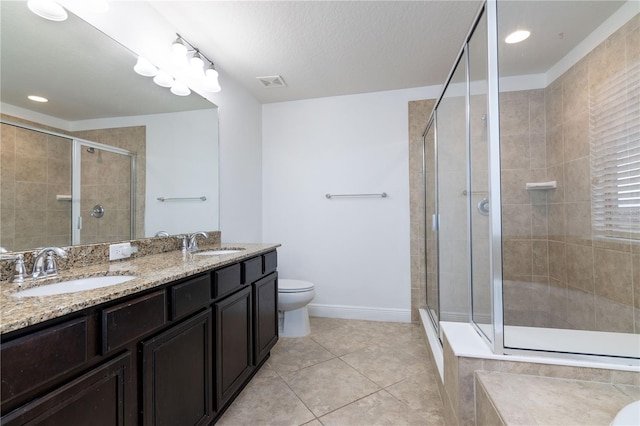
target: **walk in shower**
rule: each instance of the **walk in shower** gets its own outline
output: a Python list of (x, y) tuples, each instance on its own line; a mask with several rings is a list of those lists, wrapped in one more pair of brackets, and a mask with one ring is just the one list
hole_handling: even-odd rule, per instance
[[(136, 229), (142, 229), (136, 222), (136, 153), (129, 150), (36, 127), (3, 119), (0, 124), (2, 139), (0, 150), (2, 162), (0, 205), (0, 221), (2, 228), (0, 235), (0, 246), (11, 251), (19, 251), (42, 246), (64, 246), (102, 242), (128, 240), (136, 237)], [(128, 139), (121, 133), (109, 129), (85, 133), (99, 137), (101, 132), (121, 141)], [(128, 140), (135, 139), (135, 128), (130, 128)]]
[[(490, 0), (481, 8), (423, 133), (425, 311), (438, 335), (443, 322), (470, 322), (496, 354), (528, 354), (605, 360), (635, 366), (640, 358), (640, 7), (637, 2), (595, 1), (544, 2)], [(530, 38), (518, 44), (505, 43), (505, 37), (514, 30), (530, 30)]]

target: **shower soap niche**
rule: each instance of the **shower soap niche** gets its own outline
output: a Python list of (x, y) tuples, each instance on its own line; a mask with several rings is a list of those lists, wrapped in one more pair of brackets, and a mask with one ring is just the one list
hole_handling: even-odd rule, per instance
[(526, 183), (526, 189), (529, 190), (543, 190), (556, 189), (557, 187), (557, 181), (552, 181), (544, 182)]

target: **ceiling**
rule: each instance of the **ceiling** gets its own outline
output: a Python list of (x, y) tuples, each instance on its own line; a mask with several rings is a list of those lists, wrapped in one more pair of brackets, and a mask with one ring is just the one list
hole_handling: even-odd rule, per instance
[[(454, 1), (189, 1), (148, 0), (144, 2), (166, 22), (162, 29), (171, 41), (178, 32), (216, 63), (216, 67), (245, 87), (260, 103), (267, 103), (438, 85), (443, 85), (481, 3), (477, 0)], [(92, 46), (94, 36), (70, 27), (91, 27), (71, 13), (69, 20), (61, 23), (46, 21), (28, 12), (24, 2), (1, 1), (2, 102), (20, 106), (25, 91), (44, 82), (55, 83), (48, 88), (65, 101), (63, 119), (72, 120), (165, 112), (181, 109), (176, 104), (186, 102), (157, 87), (149, 80), (130, 71), (136, 55), (121, 46), (110, 46), (108, 37), (96, 31), (102, 39)], [(500, 37), (519, 26), (531, 29), (532, 37), (519, 45), (501, 46), (500, 76), (544, 73), (625, 2), (619, 1), (499, 1)], [(130, 11), (127, 22), (116, 22), (123, 32), (131, 22), (144, 23), (146, 17), (136, 15), (138, 3), (121, 0), (116, 5)], [(288, 86), (267, 89), (256, 77), (281, 75)], [(113, 49), (123, 49), (122, 62), (115, 62)], [(5, 60), (8, 53), (21, 53), (20, 60)], [(11, 9), (20, 15), (19, 20), (4, 11)], [(82, 63), (90, 63), (90, 71), (81, 70)], [(56, 115), (42, 106), (38, 106), (44, 114)], [(148, 98), (147, 107), (140, 107), (142, 98)], [(198, 97), (190, 96), (187, 103)]]
[[(199, 47), (223, 69), (228, 72), (263, 103), (409, 88), (443, 83), (480, 4), (478, 1), (183, 1), (149, 3), (184, 36)], [(287, 84), (287, 88), (265, 88), (257, 77), (281, 75)]]
[[(382, 91), (443, 84), (448, 74), (481, 4), (478, 0), (450, 1), (148, 1), (179, 33), (198, 46), (221, 68), (229, 73), (263, 103)], [(514, 46), (504, 50), (501, 71), (503, 75), (545, 72), (625, 2), (619, 1), (535, 1), (504, 1), (499, 3), (501, 34), (522, 26), (530, 29), (533, 35), (525, 44), (526, 54)], [(256, 77), (280, 74), (288, 85), (284, 88), (265, 88)]]

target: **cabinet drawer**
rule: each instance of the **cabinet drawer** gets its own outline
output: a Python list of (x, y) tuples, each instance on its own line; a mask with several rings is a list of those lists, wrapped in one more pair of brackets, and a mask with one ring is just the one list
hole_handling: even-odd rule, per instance
[(210, 303), (211, 297), (211, 287), (209, 274), (194, 278), (182, 283), (172, 286), (170, 290), (171, 304), (171, 319), (174, 320), (194, 312)]
[(249, 284), (261, 278), (263, 270), (262, 260), (262, 256), (258, 256), (251, 259), (242, 262), (242, 284)]
[(106, 353), (127, 343), (135, 339), (143, 336), (164, 325), (166, 321), (166, 302), (165, 291), (161, 290), (145, 296), (102, 310), (102, 352)]
[(277, 253), (274, 249), (274, 251), (269, 252), (262, 255), (263, 261), (263, 274), (266, 275), (277, 270)]
[(216, 299), (237, 290), (241, 287), (241, 269), (240, 264), (236, 264), (217, 270), (213, 272), (213, 287), (214, 299)]
[(80, 366), (87, 362), (87, 318), (83, 317), (66, 322), (3, 344), (0, 351), (2, 384), (1, 388), (2, 400), (5, 403)]

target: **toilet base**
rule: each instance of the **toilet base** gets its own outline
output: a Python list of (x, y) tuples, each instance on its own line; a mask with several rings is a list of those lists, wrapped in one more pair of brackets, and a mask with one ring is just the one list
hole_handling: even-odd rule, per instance
[(279, 337), (303, 337), (309, 335), (311, 331), (307, 306), (295, 310), (287, 311), (279, 311), (279, 322)]

